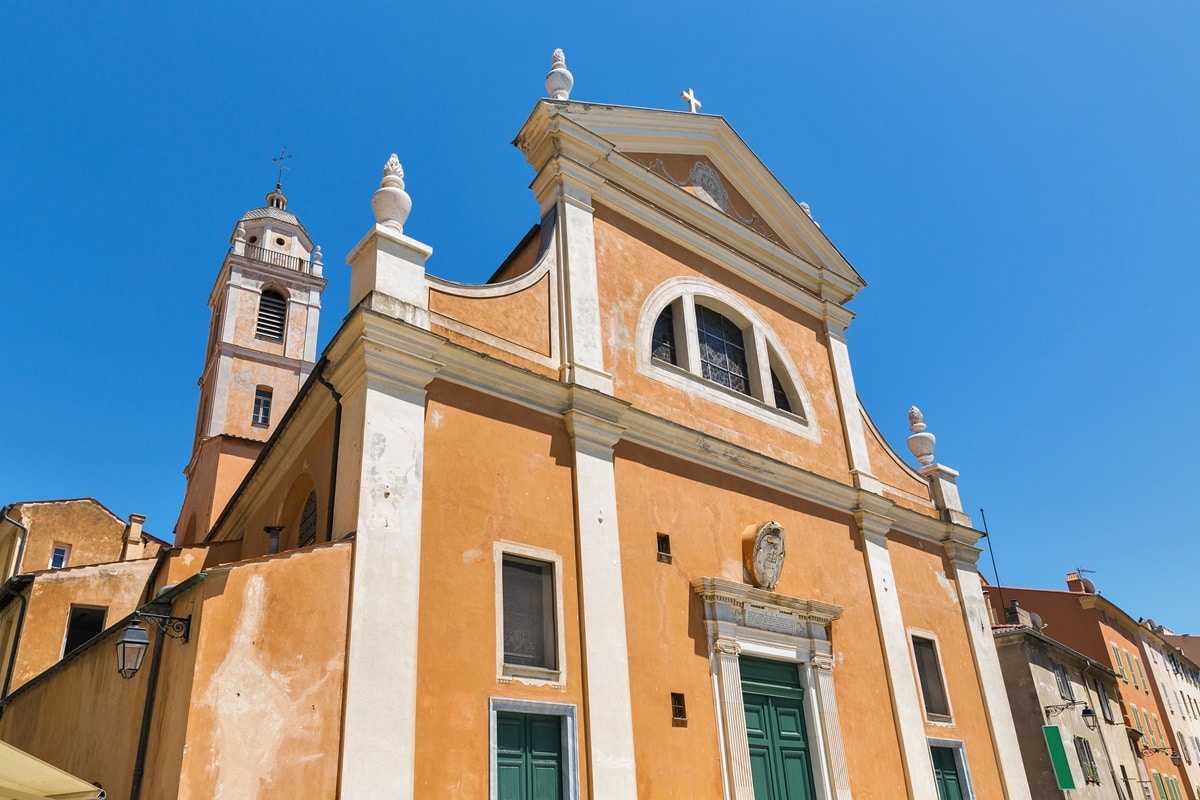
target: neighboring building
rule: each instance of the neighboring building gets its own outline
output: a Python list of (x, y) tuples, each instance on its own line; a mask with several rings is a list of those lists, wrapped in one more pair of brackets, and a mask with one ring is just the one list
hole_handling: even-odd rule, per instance
[(1142, 655), (1142, 626), (1124, 611), (1097, 593), (1091, 581), (1071, 572), (1067, 577), (1067, 591), (989, 586), (988, 596), (997, 616), (1001, 615), (1000, 597), (1011, 606), (1015, 600), (1020, 608), (1040, 618), (1044, 624), (1043, 632), (1053, 635), (1056, 641), (1105, 665), (1116, 673), (1120, 704), (1125, 724), (1136, 741), (1141, 796), (1153, 800), (1196, 800), (1196, 788), (1183, 768), (1182, 758), (1163, 723), (1169, 716), (1166, 706), (1160, 704), (1157, 691), (1150, 683)]
[(1118, 705), (1112, 698), (1119, 697), (1113, 670), (1057, 642), (1037, 630), (1035, 621), (1019, 611), (1013, 615), (1020, 623), (993, 627), (1033, 800), (1059, 800), (1077, 798), (1139, 800), (1143, 797), (1134, 750)]
[[(897, 798), (1031, 798), (977, 571), (978, 538), (959, 500), (955, 471), (937, 463), (919, 411), (908, 414), (917, 470), (892, 451), (858, 401), (847, 345), (848, 304), (865, 282), (722, 117), (568, 101), (570, 78), (558, 53), (548, 89), (515, 138), (532, 167), (541, 219), (484, 286), (453, 284), (425, 273), (431, 248), (404, 233), (410, 202), (394, 155), (372, 200), (376, 223), (351, 253), (350, 311), (321, 359), (310, 365), (318, 276), (300, 223), (265, 215), (293, 237), (284, 271), (272, 272), (248, 250), (253, 220), (243, 220), (213, 296), (214, 322), (179, 540), (147, 579), (145, 612), (162, 616), (123, 621), (5, 699), (0, 736), (76, 774), (101, 781), (113, 797), (576, 798)], [(146, 625), (152, 635), (144, 664), (119, 677), (112, 647), (135, 648)], [(296, 347), (277, 354), (259, 340), (264, 321), (296, 332)], [(272, 387), (270, 426), (254, 437), (253, 388)], [(310, 298), (281, 316), (263, 297), (274, 287)]]
[(12, 503), (0, 512), (0, 564), (5, 582), (0, 587), (0, 697), (31, 679), (142, 604), (146, 581), (165, 542), (143, 531), (144, 515), (132, 514), (126, 523), (93, 498), (67, 500)]
[(1162, 718), (1164, 732), (1169, 746), (1180, 755), (1188, 786), (1200, 798), (1200, 666), (1173, 642), (1177, 638), (1168, 630), (1147, 619), (1140, 625), (1141, 650), (1149, 672), (1148, 679), (1158, 694), (1160, 708), (1165, 707), (1167, 712)]

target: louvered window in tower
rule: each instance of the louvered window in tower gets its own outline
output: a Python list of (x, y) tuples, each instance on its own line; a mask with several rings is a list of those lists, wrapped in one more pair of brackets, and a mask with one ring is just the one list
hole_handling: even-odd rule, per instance
[(315, 492), (311, 492), (308, 497), (303, 508), (298, 527), (298, 546), (303, 547), (314, 543), (316, 537), (317, 523), (317, 504)]
[(696, 317), (700, 356), (703, 377), (740, 393), (751, 395), (751, 388), (748, 376), (749, 372), (742, 330), (733, 322), (715, 311), (697, 304)]
[(278, 292), (274, 290), (264, 290), (261, 295), (256, 332), (258, 338), (282, 342), (284, 330), (287, 304), (285, 298)]

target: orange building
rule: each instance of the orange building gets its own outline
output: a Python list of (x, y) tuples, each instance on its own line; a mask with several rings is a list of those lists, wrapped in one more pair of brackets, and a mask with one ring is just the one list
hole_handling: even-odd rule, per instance
[[(962, 511), (954, 471), (938, 463), (919, 411), (909, 413), (917, 470), (891, 450), (858, 401), (848, 348), (849, 302), (866, 283), (722, 117), (569, 101), (570, 77), (558, 52), (547, 89), (514, 141), (530, 163), (541, 219), (484, 286), (452, 283), (426, 273), (432, 249), (404, 229), (412, 202), (394, 155), (371, 202), (376, 222), (350, 254), (350, 312), (316, 364), (306, 361), (319, 277), (310, 265), (257, 280), (235, 304), (215, 301), (211, 342), (179, 539), (147, 579), (150, 604), (5, 700), (0, 736), (123, 797), (568, 798), (1030, 798), (976, 565), (979, 534)], [(301, 381), (291, 403), (274, 405), (262, 448), (239, 449), (259, 410), (248, 399), (264, 385), (283, 398)], [(267, 275), (244, 220), (225, 265)], [(312, 264), (307, 236), (293, 215), (280, 238), (298, 265)], [(149, 638), (144, 665), (118, 676), (112, 645), (134, 646)], [(303, 330), (302, 345), (276, 354), (262, 343), (264, 320), (270, 330)], [(279, 305), (267, 291), (293, 298), (304, 284), (308, 305)], [(236, 360), (222, 384), (221, 352)]]
[(1136, 775), (1123, 770), (1120, 779), (1127, 796), (1155, 800), (1196, 800), (1196, 788), (1184, 769), (1168, 711), (1146, 665), (1141, 624), (1097, 592), (1092, 582), (1075, 573), (1069, 573), (1066, 591), (989, 586), (988, 598), (999, 616), (1002, 602), (1011, 609), (1014, 602), (1025, 612), (1038, 617), (1056, 641), (1105, 665), (1116, 673), (1122, 724), (1133, 742), (1137, 760)]

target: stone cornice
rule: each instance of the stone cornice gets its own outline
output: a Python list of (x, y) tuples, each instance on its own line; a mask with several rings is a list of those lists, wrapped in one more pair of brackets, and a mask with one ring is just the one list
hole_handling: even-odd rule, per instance
[(579, 446), (599, 456), (611, 458), (612, 448), (628, 428), (620, 420), (630, 404), (597, 391), (576, 385), (569, 388), (568, 393), (569, 408), (563, 414), (568, 432)]
[(841, 606), (821, 601), (797, 598), (753, 587), (743, 583), (715, 577), (701, 577), (690, 581), (693, 589), (705, 607), (705, 619), (711, 621), (723, 619), (725, 615), (715, 610), (717, 606), (726, 606), (738, 613), (744, 613), (744, 607), (748, 604), (795, 616), (801, 621), (824, 627), (840, 617), (844, 610)]

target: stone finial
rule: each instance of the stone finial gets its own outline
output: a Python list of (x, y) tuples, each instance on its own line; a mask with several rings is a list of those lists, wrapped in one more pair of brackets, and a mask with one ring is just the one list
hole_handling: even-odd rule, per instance
[(926, 432), (926, 426), (922, 412), (914, 405), (908, 412), (908, 417), (912, 434), (907, 440), (907, 444), (911, 452), (923, 466), (934, 462), (934, 450), (936, 443), (936, 437), (931, 433)]
[(318, 244), (315, 247), (311, 257), (311, 271), (314, 276), (323, 276), (323, 256), (321, 248)]
[(556, 49), (552, 56), (552, 67), (545, 80), (545, 85), (550, 98), (554, 100), (568, 100), (573, 86), (573, 75), (566, 67), (565, 55), (562, 49)]
[(813, 223), (816, 227), (820, 228), (820, 225), (815, 220), (811, 211), (810, 205), (806, 202), (801, 202), (799, 205), (800, 208)]
[(239, 222), (236, 229), (234, 237), (235, 241), (245, 241), (246, 237), (246, 229), (244, 223)]
[(372, 196), (372, 207), (378, 224), (393, 228), (402, 233), (404, 225), (411, 210), (412, 203), (411, 199), (404, 189), (403, 170), (396, 154), (393, 152), (385, 165), (380, 187)]

